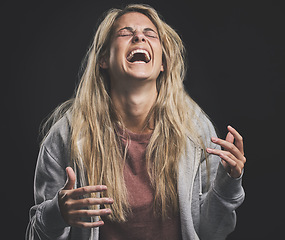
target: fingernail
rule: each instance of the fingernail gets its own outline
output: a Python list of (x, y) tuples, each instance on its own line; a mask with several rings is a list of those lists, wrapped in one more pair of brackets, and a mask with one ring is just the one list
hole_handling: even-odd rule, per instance
[(99, 221), (98, 224), (100, 226), (104, 225), (104, 222), (103, 221)]
[(205, 150), (209, 153), (213, 152), (212, 151), (212, 149), (208, 148)]
[(217, 142), (218, 140), (218, 138), (214, 137), (213, 137), (210, 139), (214, 142)]
[(111, 214), (109, 213), (111, 213), (111, 209), (105, 209), (105, 213)]

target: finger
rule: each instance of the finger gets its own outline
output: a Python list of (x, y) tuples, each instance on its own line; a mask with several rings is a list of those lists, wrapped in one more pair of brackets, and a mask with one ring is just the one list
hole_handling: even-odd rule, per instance
[(92, 193), (106, 191), (107, 189), (107, 187), (103, 185), (97, 185), (95, 186), (87, 186), (79, 188), (74, 190), (70, 195), (71, 198), (77, 198), (84, 195)]
[(220, 154), (220, 156), (223, 160), (227, 162), (228, 166), (230, 167), (230, 171), (229, 173), (231, 177), (236, 178), (240, 177), (242, 173), (243, 165), (241, 168), (240, 164), (232, 159), (228, 156), (223, 154)]
[(229, 126), (228, 126), (228, 129), (230, 133), (234, 136), (235, 140), (235, 144), (239, 150), (242, 154), (243, 156), (244, 154), (243, 142), (243, 138), (233, 127)]
[(229, 131), (228, 133), (225, 140), (228, 142), (233, 143), (234, 143), (234, 137)]
[[(232, 154), (230, 152), (222, 150), (206, 148), (207, 152), (215, 155), (219, 156), (222, 160), (223, 165), (225, 166), (227, 171), (229, 172), (228, 169), (228, 167), (233, 168), (231, 167), (239, 166), (239, 170), (243, 169), (244, 167), (245, 161), (238, 159)], [(226, 165), (223, 161), (223, 160), (227, 163)]]
[(231, 153), (238, 159), (242, 160), (243, 159), (243, 155), (238, 148), (234, 144), (224, 140), (218, 138), (214, 138), (214, 137), (210, 140), (216, 144), (220, 145), (222, 147)]
[(109, 198), (83, 198), (85, 199), (74, 200), (72, 204), (72, 208), (74, 209), (78, 209), (86, 207), (95, 205), (112, 204), (114, 202), (113, 199)]
[(207, 150), (206, 148), (207, 152), (212, 154), (217, 155), (221, 157), (221, 155), (227, 156), (234, 161), (238, 163), (239, 161), (239, 159), (237, 158), (231, 153), (227, 151), (216, 149), (207, 148)]
[(104, 222), (102, 221), (90, 222), (78, 221), (74, 223), (73, 222), (72, 226), (82, 228), (92, 228), (99, 227), (104, 225)]
[(87, 217), (101, 216), (108, 215), (112, 213), (111, 209), (107, 208), (108, 209), (92, 210), (78, 210), (70, 212), (70, 216), (72, 216), (72, 218), (77, 218), (75, 219)]
[(67, 180), (63, 189), (64, 190), (72, 190), (74, 187), (76, 181), (76, 177), (74, 172), (72, 168), (70, 167), (68, 167), (66, 168)]
[(237, 161), (233, 160), (232, 158), (228, 156), (223, 153), (220, 153), (219, 155), (223, 160), (227, 162), (231, 169), (235, 168), (235, 166), (236, 168), (238, 164)]

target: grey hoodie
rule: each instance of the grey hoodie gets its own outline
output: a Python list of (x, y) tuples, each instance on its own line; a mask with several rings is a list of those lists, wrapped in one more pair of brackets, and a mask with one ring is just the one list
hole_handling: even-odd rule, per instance
[[(234, 179), (228, 175), (220, 161), (220, 158), (214, 155), (209, 155), (208, 157), (210, 164), (210, 187), (207, 187), (207, 174), (205, 157), (204, 153), (195, 140), (189, 133), (186, 150), (179, 162), (178, 183), (178, 191), (181, 222), (181, 228), (183, 240), (194, 240), (198, 239), (207, 240), (218, 240), (225, 239), (227, 235), (234, 230), (236, 222), (236, 215), (235, 210), (244, 200), (244, 191), (242, 187), (242, 177)], [(35, 172), (35, 181), (34, 186), (35, 204), (30, 210), (30, 221), (26, 233), (26, 239), (46, 239), (99, 240), (99, 234), (100, 228), (88, 229), (84, 229), (68, 226), (63, 219), (60, 212), (58, 204), (58, 193), (65, 184), (67, 178), (65, 169), (70, 163), (70, 130), (69, 117), (66, 115), (54, 125), (47, 137), (41, 146)], [(219, 148), (219, 146), (212, 143), (210, 139), (216, 135), (213, 125), (198, 106), (189, 106), (195, 109), (194, 113), (197, 117), (196, 126), (199, 130), (205, 146), (212, 148)], [(78, 179), (77, 187), (84, 185)]]

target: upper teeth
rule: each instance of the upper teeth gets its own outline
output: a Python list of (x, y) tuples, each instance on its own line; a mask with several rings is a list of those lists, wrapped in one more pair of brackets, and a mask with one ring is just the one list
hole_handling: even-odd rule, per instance
[(132, 51), (131, 51), (127, 57), (127, 60), (130, 61), (134, 55), (134, 54), (139, 53), (143, 53), (146, 57), (147, 62), (151, 61), (150, 60), (150, 56), (149, 53), (145, 50), (141, 49), (137, 49)]

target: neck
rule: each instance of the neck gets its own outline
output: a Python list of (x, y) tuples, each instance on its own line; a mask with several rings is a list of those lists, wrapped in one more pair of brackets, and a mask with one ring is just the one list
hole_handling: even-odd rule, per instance
[(136, 84), (131, 84), (123, 86), (122, 85), (118, 86), (115, 84), (111, 84), (111, 98), (116, 110), (122, 119), (125, 126), (131, 131), (135, 133), (151, 133), (153, 128), (153, 122), (152, 117), (146, 128), (146, 119), (150, 110), (155, 102), (157, 95), (156, 82), (141, 82)]

